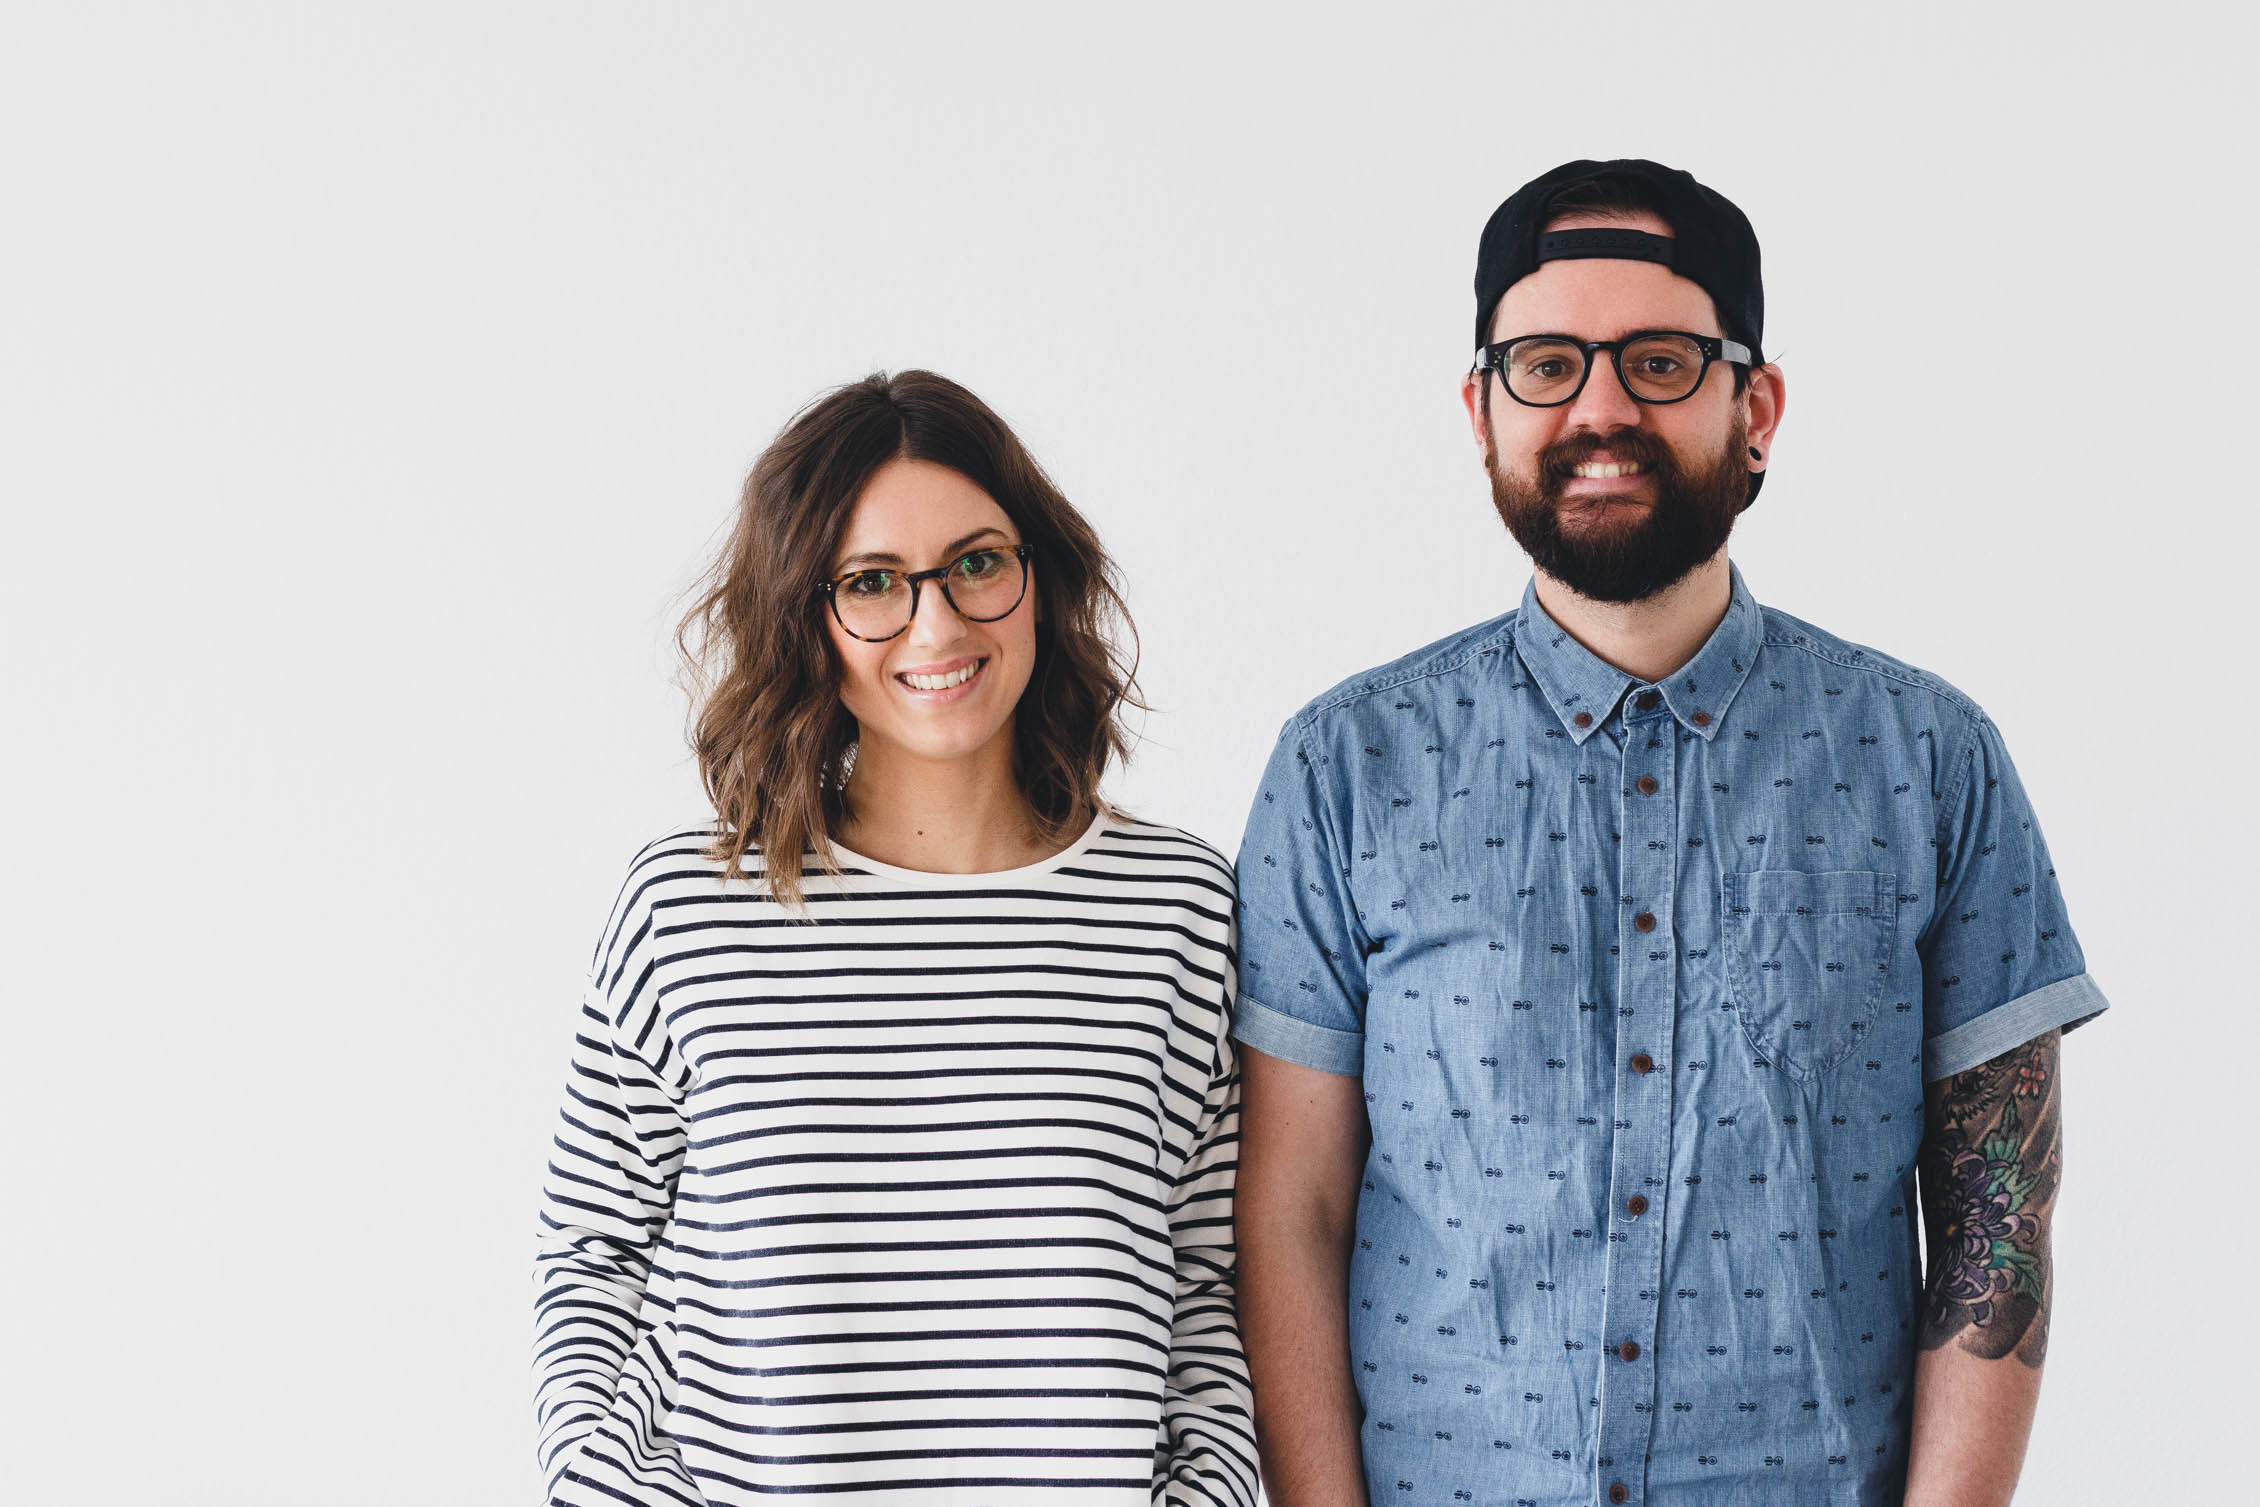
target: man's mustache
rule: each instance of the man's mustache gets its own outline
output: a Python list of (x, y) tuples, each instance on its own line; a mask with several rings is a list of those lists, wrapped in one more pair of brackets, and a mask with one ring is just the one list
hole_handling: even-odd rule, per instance
[(1571, 436), (1545, 448), (1539, 456), (1539, 473), (1545, 481), (1556, 483), (1569, 479), (1576, 468), (1605, 450), (1616, 462), (1635, 462), (1651, 474), (1667, 477), (1673, 470), (1671, 450), (1658, 439), (1641, 431), (1625, 430), (1609, 435), (1583, 433)]

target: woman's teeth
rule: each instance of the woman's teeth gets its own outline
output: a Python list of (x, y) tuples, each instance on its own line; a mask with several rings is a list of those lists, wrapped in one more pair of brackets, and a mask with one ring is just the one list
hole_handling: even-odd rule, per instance
[(985, 661), (977, 660), (955, 671), (940, 675), (902, 674), (897, 678), (914, 688), (931, 691), (944, 690), (963, 683), (977, 673)]
[(1572, 474), (1580, 478), (1603, 479), (1641, 475), (1644, 469), (1639, 463), (1595, 463), (1589, 462), (1575, 466)]

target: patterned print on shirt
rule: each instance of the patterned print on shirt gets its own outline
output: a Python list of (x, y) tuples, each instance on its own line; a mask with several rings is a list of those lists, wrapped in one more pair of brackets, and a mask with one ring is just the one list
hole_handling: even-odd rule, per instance
[(2022, 791), (1991, 721), (1944, 682), (1756, 604), (1736, 573), (1728, 615), (1690, 664), (1654, 685), (1637, 682), (1587, 653), (1535, 604), (1342, 685), (1291, 719), (1256, 800), (1240, 858), (1243, 975), (1234, 1035), (1257, 1050), (1361, 1079), (1371, 1132), (1351, 1268), (1352, 1346), (1374, 1502), (1578, 1503), (1894, 1502), (1903, 1467), (1922, 1278), (1915, 1211), (1925, 1083), (2100, 1010)]

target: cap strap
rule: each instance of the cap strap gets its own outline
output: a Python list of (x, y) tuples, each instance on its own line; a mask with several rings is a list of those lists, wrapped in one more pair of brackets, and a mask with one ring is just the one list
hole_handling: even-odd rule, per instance
[(1629, 229), (1581, 228), (1544, 233), (1539, 237), (1536, 260), (1540, 263), (1560, 259), (1620, 259), (1650, 261), (1669, 267), (1674, 263), (1674, 238)]

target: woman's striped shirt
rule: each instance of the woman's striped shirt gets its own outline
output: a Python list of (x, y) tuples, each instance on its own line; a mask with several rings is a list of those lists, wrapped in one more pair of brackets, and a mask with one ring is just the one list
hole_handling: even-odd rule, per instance
[(724, 881), (703, 828), (660, 839), (636, 857), (593, 959), (545, 1188), (536, 1274), (535, 1400), (550, 1504), (745, 1504), (808, 1493), (869, 1504), (1252, 1504), (1256, 1490), (1249, 1389), (1234, 1310), (1232, 1192), (1237, 1159), (1238, 1082), (1226, 1028), (1234, 981), (1232, 870), (1215, 850), (1182, 832), (1105, 813), (1068, 850), (1032, 867), (974, 876), (907, 871), (842, 852), (845, 875), (808, 874), (808, 921), (774, 903), (757, 879)]

